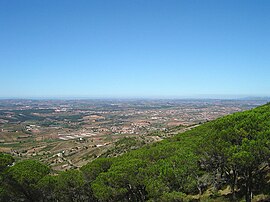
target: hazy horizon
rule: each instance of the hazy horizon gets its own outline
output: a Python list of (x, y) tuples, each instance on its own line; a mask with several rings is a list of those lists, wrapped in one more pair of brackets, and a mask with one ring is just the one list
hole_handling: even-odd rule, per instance
[(59, 97), (55, 96), (55, 97), (50, 96), (36, 97), (0, 97), (0, 100), (21, 100), (72, 100), (179, 100), (189, 100), (211, 99), (216, 100), (214, 99), (220, 100), (224, 100), (229, 99), (227, 100), (233, 99), (231, 100), (260, 99), (270, 99), (270, 95), (197, 95), (191, 96), (161, 96), (145, 97), (135, 96), (131, 97), (119, 96), (110, 97), (102, 96), (104, 97), (86, 96), (71, 96)]

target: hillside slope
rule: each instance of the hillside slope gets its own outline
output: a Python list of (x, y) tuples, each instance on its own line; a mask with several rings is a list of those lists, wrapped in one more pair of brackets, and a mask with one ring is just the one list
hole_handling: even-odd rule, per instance
[(8, 163), (2, 166), (1, 185), (0, 199), (4, 201), (14, 201), (18, 200), (31, 201), (158, 201), (238, 201), (242, 200), (249, 201), (259, 201), (258, 197), (267, 198), (270, 194), (269, 172), (270, 156), (270, 103), (255, 109), (226, 116), (202, 125), (191, 130), (160, 142), (145, 146), (139, 150), (134, 150), (116, 158), (100, 158), (84, 166), (79, 170), (72, 170), (52, 175), (53, 171), (49, 172), (45, 165), (37, 166), (38, 162), (24, 161), (17, 163), (13, 166), (7, 167)]

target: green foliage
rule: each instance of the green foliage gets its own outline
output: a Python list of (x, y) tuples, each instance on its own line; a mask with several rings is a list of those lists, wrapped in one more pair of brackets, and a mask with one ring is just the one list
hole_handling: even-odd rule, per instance
[(37, 187), (40, 191), (42, 195), (43, 201), (54, 201), (59, 198), (59, 196), (57, 192), (58, 186), (57, 181), (58, 183), (58, 176), (46, 175), (38, 182)]
[[(213, 175), (224, 175), (230, 186), (233, 192), (237, 187), (243, 190), (247, 202), (251, 200), (251, 193), (258, 190), (255, 188), (260, 187), (256, 183), (257, 179), (263, 179), (262, 175), (266, 174), (264, 169), (268, 167), (270, 152), (270, 135), (269, 131), (270, 127), (270, 123), (269, 119), (270, 115), (270, 108), (268, 104), (253, 110), (240, 113), (236, 113), (219, 119), (209, 124), (208, 125), (209, 131), (205, 137), (205, 141), (201, 146), (201, 151), (202, 163), (207, 170), (213, 173)], [(223, 182), (220, 178), (216, 183)]]
[[(13, 157), (0, 153), (1, 184), (0, 191), (0, 200), (5, 201), (166, 201), (177, 202), (194, 201), (191, 195), (202, 194), (210, 186), (213, 193), (212, 198), (207, 197), (205, 201), (225, 201), (218, 190), (229, 185), (231, 189), (228, 200), (240, 201), (245, 196), (246, 201), (251, 201), (251, 193), (260, 194), (269, 194), (270, 134), (270, 105), (268, 104), (249, 111), (233, 114), (202, 125), (184, 133), (150, 145), (146, 145), (136, 150), (132, 150), (116, 158), (100, 158), (84, 166), (80, 169), (62, 172), (57, 175), (50, 175), (48, 167), (38, 162), (29, 160), (19, 162), (12, 166)], [(126, 149), (137, 145), (136, 140), (126, 138), (116, 144), (117, 148)]]
[(9, 192), (8, 188), (5, 183), (5, 172), (8, 168), (8, 167), (12, 165), (14, 161), (14, 158), (10, 155), (2, 153), (0, 153), (0, 201), (5, 201), (9, 200), (10, 196), (9, 198), (8, 194), (9, 196)]
[(14, 163), (14, 158), (10, 155), (4, 153), (0, 153), (0, 173), (2, 173), (8, 166), (12, 165), (13, 161)]
[(38, 192), (37, 185), (39, 180), (41, 179), (50, 172), (50, 169), (46, 166), (36, 161), (32, 160), (26, 160), (17, 163), (13, 166), (8, 169), (6, 173), (6, 182), (9, 186), (10, 187), (10, 191), (13, 192), (14, 196), (17, 198), (21, 198), (25, 200), (32, 201), (37, 199), (40, 197), (40, 193)]
[(91, 182), (96, 179), (96, 178), (100, 173), (105, 172), (110, 168), (113, 162), (112, 159), (106, 158), (99, 158), (94, 161), (84, 166), (80, 169), (82, 172), (84, 176), (88, 182)]
[(187, 195), (181, 192), (176, 192), (174, 191), (170, 193), (165, 193), (161, 198), (159, 201), (174, 202), (187, 202), (189, 201), (186, 196)]
[(92, 184), (92, 186), (95, 196), (103, 201), (114, 200), (112, 201), (122, 200), (126, 200), (131, 199), (134, 201), (140, 201), (143, 196), (142, 192), (144, 192), (144, 187), (142, 181), (141, 174), (141, 170), (147, 165), (142, 160), (136, 159), (128, 159), (122, 158), (117, 162), (106, 172), (100, 174), (97, 178)]
[(148, 193), (148, 197), (151, 199), (157, 200), (165, 193), (169, 192), (169, 188), (161, 179), (149, 178), (148, 178), (145, 183), (146, 185), (146, 192)]
[(84, 190), (83, 187), (85, 183), (82, 172), (78, 170), (67, 170), (69, 171), (61, 172), (57, 178), (57, 186), (56, 188), (59, 195), (60, 200), (63, 201), (72, 201), (70, 202), (77, 201), (82, 201), (84, 197), (84, 193), (83, 195)]

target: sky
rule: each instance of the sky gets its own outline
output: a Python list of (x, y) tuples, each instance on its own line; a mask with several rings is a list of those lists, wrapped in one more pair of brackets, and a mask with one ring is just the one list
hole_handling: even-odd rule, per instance
[(231, 97), (252, 96), (270, 96), (270, 0), (264, 0), (131, 0), (11, 0), (0, 0), (0, 98), (137, 98)]

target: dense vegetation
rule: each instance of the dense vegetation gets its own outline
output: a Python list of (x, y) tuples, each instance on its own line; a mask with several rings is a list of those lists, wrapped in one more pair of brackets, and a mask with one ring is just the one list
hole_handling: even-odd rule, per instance
[[(0, 154), (0, 201), (194, 201), (198, 200), (213, 201), (237, 201), (244, 200), (249, 202), (254, 195), (262, 195), (269, 198), (270, 190), (269, 180), (270, 150), (270, 103), (249, 111), (233, 114), (202, 125), (184, 133), (157, 143), (144, 146), (140, 149), (131, 151), (114, 158), (99, 158), (77, 170), (71, 170), (59, 173), (51, 170), (45, 165), (32, 160), (17, 162), (13, 165), (14, 159), (6, 154)], [(220, 190), (230, 190), (224, 195)]]

